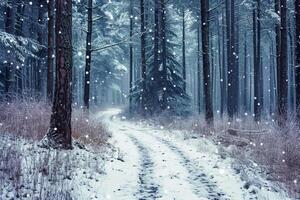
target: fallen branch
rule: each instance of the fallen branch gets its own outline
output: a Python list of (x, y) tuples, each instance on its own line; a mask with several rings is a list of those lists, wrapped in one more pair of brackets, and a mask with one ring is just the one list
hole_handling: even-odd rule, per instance
[(269, 132), (270, 131), (265, 129), (263, 130), (243, 130), (230, 128), (225, 131), (231, 134), (234, 133), (239, 133), (237, 132), (242, 133), (252, 133), (256, 134)]

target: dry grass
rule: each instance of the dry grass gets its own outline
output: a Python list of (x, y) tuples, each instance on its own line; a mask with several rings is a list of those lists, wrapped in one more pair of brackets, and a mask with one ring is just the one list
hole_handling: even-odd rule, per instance
[[(51, 110), (51, 106), (44, 102), (40, 102), (24, 100), (15, 100), (9, 103), (5, 102), (0, 103), (0, 133), (11, 134), (25, 138), (30, 139), (37, 141), (41, 140), (46, 133), (49, 126)], [(72, 137), (81, 142), (95, 147), (99, 147), (105, 145), (108, 138), (110, 134), (106, 130), (106, 129), (102, 123), (96, 120), (91, 115), (88, 120), (82, 113), (82, 110), (78, 109), (79, 110), (73, 110), (72, 119)]]
[(0, 134), (12, 134), (30, 139), (39, 140), (43, 137), (46, 132), (49, 125), (49, 121), (51, 112), (50, 106), (45, 103), (41, 103), (33, 101), (17, 100), (11, 102), (4, 102), (0, 103), (0, 111), (1, 109), (0, 118)]
[(208, 126), (207, 125), (203, 117), (192, 118), (182, 120), (180, 119), (176, 120), (171, 123), (166, 123), (162, 120), (163, 125), (172, 129), (184, 129), (192, 132), (198, 135), (210, 138), (220, 145), (220, 147), (226, 150), (227, 149), (231, 155), (246, 164), (248, 160), (252, 160), (261, 166), (266, 170), (266, 178), (284, 185), (289, 190), (292, 197), (300, 198), (300, 129), (295, 120), (288, 121), (285, 128), (278, 127), (274, 121), (264, 121), (260, 123), (255, 123), (251, 117), (245, 117), (241, 119), (236, 119), (232, 122), (228, 123), (227, 119), (222, 120), (218, 119), (215, 121), (213, 129)]

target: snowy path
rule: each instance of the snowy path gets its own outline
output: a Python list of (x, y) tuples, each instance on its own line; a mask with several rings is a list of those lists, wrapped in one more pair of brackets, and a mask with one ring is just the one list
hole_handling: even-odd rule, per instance
[(121, 111), (117, 109), (113, 109), (99, 113), (99, 119), (103, 120), (113, 135), (111, 142), (116, 147), (115, 158), (110, 161), (106, 166), (106, 175), (100, 183), (99, 188), (101, 188), (100, 199), (127, 200), (133, 200), (137, 199), (146, 200), (162, 199), (169, 200), (220, 200), (231, 199), (235, 200), (252, 199), (265, 200), (263, 199), (278, 200), (287, 199), (279, 192), (275, 192), (265, 187), (261, 187), (259, 191), (250, 189), (243, 189), (244, 183), (231, 167), (230, 159), (222, 159), (217, 153), (216, 147), (203, 143), (199, 148), (199, 143), (188, 142), (183, 140), (176, 134), (171, 135), (166, 131), (158, 129), (154, 129), (145, 125), (123, 120), (117, 116)]

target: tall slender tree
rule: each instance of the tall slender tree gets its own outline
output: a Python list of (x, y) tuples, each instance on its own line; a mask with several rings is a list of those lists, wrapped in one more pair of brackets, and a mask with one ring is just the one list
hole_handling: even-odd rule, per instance
[(227, 70), (226, 61), (226, 43), (225, 39), (226, 35), (226, 30), (225, 17), (225, 13), (224, 15), (225, 9), (222, 13), (222, 69), (221, 84), (221, 107), (220, 111), (221, 117), (223, 117), (224, 111), (226, 107), (227, 95), (227, 85), (226, 87), (227, 81)]
[(253, 11), (253, 44), (254, 54), (253, 52), (254, 58), (254, 107), (255, 120), (260, 122), (261, 116), (262, 97), (261, 90), (262, 92), (261, 85), (262, 84), (261, 77), (261, 27), (261, 21), (260, 23), (261, 11), (261, 4), (260, 0), (257, 0), (255, 4), (257, 4), (256, 5)]
[(47, 57), (47, 99), (51, 102), (53, 98), (53, 59), (54, 41), (53, 35), (54, 29), (54, 17), (53, 0), (49, 0), (47, 5), (48, 15), (48, 38)]
[[(12, 7), (13, 3), (11, 0), (8, 0), (6, 4), (5, 13), (5, 28), (5, 32), (12, 34), (14, 33), (14, 29), (13, 24), (14, 24), (13, 15), (13, 11)], [(11, 62), (10, 60), (6, 60), (5, 65), (5, 75), (4, 77), (5, 81), (4, 91), (6, 95), (6, 98), (9, 99), (11, 95), (12, 89), (12, 73), (10, 64)], [(6, 58), (10, 58), (10, 54), (9, 56), (7, 52), (6, 57)]]
[(56, 0), (55, 3), (56, 15), (55, 26), (56, 50), (56, 72), (55, 87), (54, 98), (51, 117), (50, 122), (50, 127), (46, 135), (42, 141), (41, 144), (42, 147), (49, 147), (61, 149), (68, 149), (72, 148), (71, 129), (71, 114), (72, 108), (71, 104), (72, 98), (71, 84), (72, 70), (72, 0)]
[(186, 23), (185, 8), (183, 4), (182, 11), (182, 60), (183, 76), (184, 84), (183, 88), (185, 92), (186, 90), (186, 29), (185, 31), (186, 27)]
[(228, 62), (227, 60), (228, 68), (228, 87), (227, 108), (228, 112), (229, 120), (232, 120), (234, 116), (237, 112), (238, 104), (238, 88), (239, 83), (238, 68), (236, 61), (236, 38), (235, 33), (236, 35), (235, 27), (236, 29), (235, 18), (235, 0), (227, 0), (225, 1), (226, 5), (226, 21), (227, 29), (227, 56)]
[[(281, 42), (280, 38), (281, 32), (280, 26), (281, 22), (280, 21), (280, 17), (279, 17), (277, 21), (276, 22), (275, 27), (275, 31), (276, 37), (275, 35), (276, 45), (276, 76), (276, 91), (277, 103), (276, 112), (278, 116), (279, 114), (279, 101), (280, 103), (279, 96), (279, 92), (280, 94), (279, 88), (280, 72), (280, 50)], [(275, 8), (274, 8), (277, 15), (280, 16), (280, 5), (280, 0), (275, 0)]]
[[(39, 58), (36, 62), (37, 64), (35, 74), (36, 72), (35, 89), (37, 98), (39, 98), (39, 100), (42, 96), (42, 76), (44, 67), (43, 67), (45, 62), (45, 58), (47, 54), (47, 53), (44, 48), (41, 48), (37, 53)], [(38, 0), (36, 4), (36, 7), (38, 7), (38, 13), (37, 24), (40, 26), (38, 27), (43, 27), (44, 25), (44, 16), (45, 12), (44, 11), (43, 0)], [(44, 32), (42, 28), (40, 28), (37, 32), (37, 40), (39, 44), (44, 44)]]
[(287, 83), (288, 77), (288, 68), (287, 41), (287, 1), (285, 0), (281, 0), (280, 3), (280, 59), (277, 74), (278, 72), (278, 81), (277, 85), (278, 93), (278, 117), (280, 125), (284, 125), (287, 118), (287, 105), (288, 85), (288, 81)]
[(202, 78), (201, 74), (204, 72), (202, 72), (201, 63), (201, 58), (200, 56), (201, 52), (200, 38), (201, 19), (200, 18), (201, 12), (199, 7), (199, 12), (197, 18), (197, 53), (197, 84), (198, 88), (197, 89), (197, 101), (198, 101), (197, 105), (198, 109), (198, 113), (201, 113), (202, 109), (202, 86)]
[[(130, 54), (129, 61), (129, 93), (132, 94), (133, 90), (133, 67), (134, 69), (133, 62), (133, 28), (133, 0), (130, 0), (129, 10), (130, 10), (130, 28), (129, 32), (130, 36), (129, 53)], [(131, 95), (130, 94), (129, 101), (129, 111), (132, 115), (133, 109), (133, 100)]]
[[(23, 37), (24, 36), (23, 31), (23, 20), (25, 8), (25, 6), (21, 0), (17, 0), (16, 3), (17, 4), (15, 24), (15, 35)], [(22, 97), (23, 93), (23, 78), (24, 76), (22, 68), (18, 67), (16, 70), (15, 74), (16, 86), (15, 85), (18, 96), (21, 97)], [(22, 61), (21, 59), (17, 57), (16, 59), (18, 63), (22, 63)], [(22, 45), (20, 41), (19, 43), (21, 45)]]
[(209, 54), (210, 56), (209, 47), (209, 39), (210, 41), (209, 33), (210, 35), (209, 28), (209, 0), (202, 0), (201, 3), (201, 11), (202, 31), (202, 43), (203, 63), (203, 78), (204, 84), (205, 104), (205, 114), (207, 123), (212, 125), (214, 117), (213, 113), (212, 96), (211, 78), (210, 67), (210, 61)]
[(300, 119), (300, 111), (299, 113), (300, 105), (300, 0), (295, 0), (295, 9), (296, 27), (296, 49), (295, 54), (296, 58), (295, 63), (295, 69), (296, 87), (296, 99), (297, 113), (297, 117), (299, 121)]
[(272, 38), (270, 46), (270, 114), (273, 115), (275, 110), (276, 102), (276, 94), (275, 90), (276, 84), (276, 71), (275, 66), (276, 68), (275, 59), (273, 58), (276, 58), (274, 50), (274, 43)]
[(248, 98), (247, 100), (248, 94), (248, 87), (249, 89), (248, 84), (248, 54), (247, 47), (248, 49), (247, 42), (247, 34), (245, 31), (244, 36), (244, 71), (243, 76), (244, 80), (243, 85), (244, 83), (243, 91), (244, 89), (243, 94), (243, 111), (246, 112), (248, 111)]
[(142, 113), (145, 114), (144, 109), (145, 111), (146, 103), (146, 99), (147, 86), (146, 84), (147, 76), (146, 53), (146, 38), (145, 19), (145, 4), (144, 0), (140, 0), (140, 8), (141, 30), (141, 63), (142, 85), (142, 100), (141, 105)]
[(167, 93), (166, 88), (167, 90), (167, 82), (166, 84), (167, 78), (167, 48), (166, 29), (166, 7), (165, 0), (160, 0), (161, 7), (160, 14), (160, 20), (161, 24), (160, 31), (159, 39), (161, 42), (161, 47), (160, 51), (162, 63), (161, 77), (160, 75), (161, 80), (162, 94), (161, 109), (163, 110), (167, 109), (168, 105)]
[(91, 67), (92, 41), (93, 21), (93, 0), (88, 0), (87, 8), (88, 14), (87, 28), (86, 45), (85, 69), (84, 90), (84, 107), (86, 111), (87, 113), (89, 109), (90, 95), (90, 86), (91, 82), (90, 79)]

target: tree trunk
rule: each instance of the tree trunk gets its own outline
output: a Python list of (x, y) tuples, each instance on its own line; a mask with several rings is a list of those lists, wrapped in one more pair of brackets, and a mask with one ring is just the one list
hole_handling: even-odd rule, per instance
[(162, 77), (161, 75), (162, 81), (161, 80), (162, 85), (162, 89), (163, 93), (161, 108), (162, 110), (166, 110), (168, 101), (167, 100), (167, 91), (164, 89), (167, 88), (166, 81), (167, 83), (167, 61), (166, 54), (167, 50), (166, 37), (166, 7), (165, 0), (160, 0), (161, 9), (160, 10), (160, 22), (161, 22), (159, 39), (161, 42), (161, 49), (162, 69)]
[(52, 102), (53, 96), (53, 56), (52, 58), (54, 47), (54, 40), (53, 36), (54, 28), (54, 17), (53, 0), (49, 0), (47, 5), (48, 13), (48, 37), (47, 60), (47, 98), (49, 102)]
[(234, 26), (235, 30), (234, 34), (234, 52), (233, 56), (234, 62), (234, 86), (235, 95), (233, 96), (237, 97), (234, 99), (235, 105), (235, 113), (233, 114), (239, 115), (241, 102), (240, 100), (241, 98), (241, 94), (240, 85), (242, 81), (241, 79), (240, 72), (240, 68), (239, 61), (240, 63), (240, 58), (239, 53), (240, 55), (239, 43), (240, 39), (239, 36), (240, 32), (239, 21), (240, 16), (239, 11), (239, 6), (235, 7), (235, 3), (233, 3), (232, 8), (233, 9), (235, 10), (233, 14), (234, 14)]
[[(17, 7), (15, 23), (15, 32), (16, 36), (23, 36), (23, 20), (25, 7), (20, 0), (19, 0), (15, 3), (17, 3)], [(22, 97), (23, 91), (23, 79), (24, 75), (22, 69), (24, 67), (19, 67), (21, 66), (17, 67), (15, 76), (17, 93), (20, 96), (18, 97)], [(22, 63), (22, 61), (17, 55), (16, 59), (18, 64), (21, 63)], [(22, 45), (21, 41), (20, 43), (19, 41), (19, 45)]]
[(254, 62), (254, 107), (255, 121), (260, 121), (261, 117), (261, 99), (262, 101), (261, 94), (261, 69), (260, 58), (261, 60), (260, 51), (260, 24), (260, 0), (257, 0), (257, 8), (253, 10), (253, 34)]
[(225, 25), (225, 19), (224, 10), (222, 13), (222, 69), (221, 86), (221, 108), (220, 113), (222, 118), (223, 116), (225, 108), (226, 110), (227, 92), (227, 85), (226, 87), (227, 82), (226, 57), (226, 51), (225, 49), (226, 45), (225, 38), (226, 34)]
[(68, 149), (72, 148), (71, 131), (71, 113), (72, 109), (71, 105), (72, 97), (71, 85), (72, 69), (72, 0), (56, 0), (56, 13), (55, 30), (56, 46), (57, 44), (56, 53), (56, 74), (55, 87), (54, 98), (51, 117), (50, 126), (46, 136), (42, 141), (42, 147), (49, 147), (61, 149)]
[(238, 92), (236, 89), (238, 82), (237, 83), (238, 78), (235, 59), (236, 61), (235, 42), (236, 44), (235, 37), (235, 11), (234, 13), (235, 2), (234, 0), (228, 1), (230, 0), (226, 0), (226, 13), (227, 35), (227, 54), (228, 64), (228, 88), (227, 107), (229, 120), (231, 121), (236, 113), (237, 109), (237, 104)]
[[(223, 77), (222, 70), (223, 66), (222, 65), (221, 46), (221, 40), (222, 42), (221, 37), (222, 39), (221, 35), (220, 24), (219, 17), (221, 16), (219, 12), (218, 13), (217, 27), (218, 37), (218, 67), (219, 73), (219, 77), (218, 81), (216, 78), (216, 89), (217, 87), (217, 83), (221, 84), (220, 85), (219, 91), (218, 91), (220, 95), (220, 108), (219, 113), (223, 112), (222, 98), (222, 94), (225, 92), (222, 90), (222, 83), (221, 81)], [(215, 98), (218, 99), (218, 97)], [(218, 90), (217, 88), (216, 90)]]
[(129, 111), (132, 115), (133, 109), (133, 104), (132, 95), (131, 97), (133, 90), (132, 92), (133, 88), (133, 43), (132, 39), (133, 35), (133, 3), (132, 1), (134, 0), (130, 0), (130, 33), (129, 32), (130, 36), (129, 53), (130, 58), (129, 75), (129, 94), (130, 92), (129, 101)]
[(295, 70), (296, 88), (296, 101), (297, 115), (297, 119), (300, 120), (300, 99), (300, 0), (295, 0), (295, 4), (296, 30), (296, 45), (295, 58), (296, 56), (295, 65)]
[(90, 83), (91, 63), (91, 57), (92, 39), (92, 34), (93, 22), (92, 18), (93, 12), (93, 0), (88, 0), (87, 8), (88, 14), (87, 30), (86, 45), (86, 63), (85, 70), (84, 89), (84, 107), (86, 112), (88, 113), (89, 109), (90, 95)]
[(294, 77), (295, 79), (294, 61), (296, 61), (292, 58), (295, 58), (294, 48), (291, 48), (294, 46), (294, 42), (293, 31), (291, 27), (291, 22), (290, 24), (291, 19), (289, 19), (288, 26), (288, 31), (287, 29), (290, 46), (289, 50), (290, 56), (288, 68), (288, 112), (289, 110), (292, 112), (296, 114), (295, 103), (295, 81)]
[(202, 89), (201, 85), (202, 86), (201, 74), (202, 72), (200, 60), (201, 59), (200, 56), (201, 47), (200, 44), (200, 28), (201, 20), (199, 19), (200, 17), (198, 18), (197, 35), (197, 80), (198, 80), (197, 84), (198, 88), (197, 93), (198, 104), (197, 105), (198, 109), (198, 113), (200, 114), (202, 110), (202, 105), (201, 103), (202, 97), (201, 93)]
[(203, 62), (203, 78), (204, 84), (205, 102), (205, 106), (206, 110), (205, 114), (207, 123), (211, 125), (213, 125), (213, 117), (212, 94), (211, 82), (210, 73), (210, 68), (209, 47), (209, 0), (202, 0), (201, 3), (201, 11), (202, 31), (202, 42)]
[(274, 57), (276, 57), (274, 51), (274, 44), (273, 39), (272, 39), (270, 47), (270, 111), (271, 117), (274, 113), (274, 111), (276, 103), (276, 94), (275, 90), (276, 84), (276, 79), (275, 66), (276, 68)]
[(287, 70), (288, 61), (287, 63), (288, 56), (287, 58), (287, 4), (286, 0), (281, 0), (280, 5), (281, 26), (280, 27), (281, 32), (280, 33), (280, 60), (278, 74), (279, 74), (277, 87), (278, 87), (278, 115), (279, 124), (283, 126), (284, 126), (285, 122), (287, 119), (287, 97), (288, 93)]
[(247, 47), (248, 49), (247, 44), (247, 34), (245, 31), (244, 42), (244, 72), (243, 79), (244, 77), (244, 82), (243, 101), (244, 99), (243, 104), (243, 111), (246, 113), (248, 110), (247, 102), (248, 98), (247, 100), (248, 94), (248, 76), (247, 71), (248, 73), (248, 66), (247, 68), (248, 64), (247, 59), (248, 55), (246, 54), (248, 54)]
[(185, 92), (186, 90), (186, 43), (185, 39), (186, 41), (185, 34), (186, 36), (185, 29), (185, 9), (183, 5), (182, 12), (182, 59), (183, 75), (184, 84), (183, 88)]
[[(6, 4), (7, 4), (5, 10), (5, 32), (12, 34), (13, 34), (14, 30), (13, 24), (14, 19), (13, 18), (13, 11), (11, 6), (13, 5), (12, 1), (10, 0), (8, 0)], [(5, 69), (5, 83), (4, 90), (7, 99), (10, 99), (11, 95), (11, 84), (12, 86), (11, 80), (11, 76), (12, 76), (11, 72), (10, 59), (9, 61), (10, 56), (7, 52), (6, 55), (7, 59), (8, 58), (6, 61), (4, 69)]]
[[(41, 98), (42, 94), (42, 74), (43, 76), (42, 70), (45, 68), (41, 65), (43, 65), (46, 54), (46, 53), (45, 49), (41, 49), (38, 53), (38, 58), (36, 63), (37, 63), (36, 69), (35, 74), (36, 72), (36, 83), (35, 88), (36, 96), (39, 100)], [(37, 24), (38, 22), (39, 27), (43, 27), (44, 26), (43, 22), (44, 16), (44, 9), (40, 7), (43, 5), (43, 0), (38, 0), (36, 5), (39, 7), (38, 12), (38, 19)], [(44, 34), (44, 33), (42, 29), (40, 28), (39, 29), (37, 33), (37, 40), (40, 45), (43, 45), (44, 41), (43, 42)]]
[[(276, 42), (276, 77), (276, 91), (277, 101), (277, 105), (276, 112), (278, 116), (279, 114), (279, 101), (280, 103), (279, 89), (280, 71), (280, 48), (281, 44), (280, 35), (281, 35), (280, 28), (280, 21), (277, 21), (276, 26), (275, 24)], [(275, 11), (280, 17), (280, 0), (275, 0)]]
[(231, 0), (231, 2), (230, 7), (231, 5), (230, 11), (231, 15), (230, 20), (231, 22), (230, 27), (231, 25), (230, 32), (230, 40), (231, 44), (230, 45), (231, 50), (230, 55), (230, 78), (229, 85), (230, 83), (229, 90), (230, 95), (231, 93), (229, 100), (231, 102), (231, 106), (229, 109), (229, 115), (230, 121), (238, 111), (239, 87), (239, 75), (237, 62), (237, 58), (238, 52), (237, 53), (238, 47), (236, 46), (237, 40), (238, 42), (236, 35), (237, 31), (236, 30), (236, 26), (235, 5), (235, 0)]
[(146, 39), (145, 20), (145, 4), (144, 0), (140, 0), (140, 7), (141, 27), (141, 53), (142, 75), (142, 90), (143, 88), (141, 107), (142, 113), (145, 114), (144, 109), (145, 111), (146, 103), (146, 98), (147, 87), (146, 82), (147, 78), (146, 54)]

